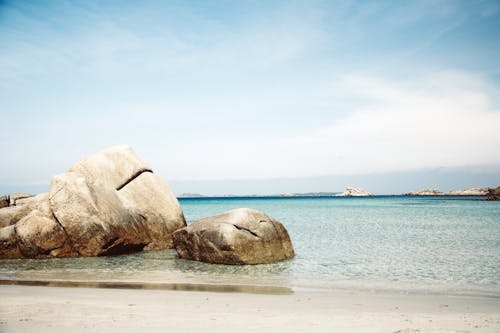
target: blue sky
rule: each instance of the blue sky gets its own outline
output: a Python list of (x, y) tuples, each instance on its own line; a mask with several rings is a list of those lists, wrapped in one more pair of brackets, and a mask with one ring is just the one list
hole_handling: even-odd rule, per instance
[[(46, 1), (0, 1), (0, 192), (19, 190), (35, 191), (47, 188), (52, 175), (63, 171), (78, 159), (115, 144), (128, 143), (170, 182), (176, 192), (228, 193), (263, 193), (328, 190), (340, 192), (345, 185), (369, 186), (382, 175), (393, 175), (398, 186), (377, 186), (379, 192), (415, 190), (416, 184), (396, 175), (412, 174), (411, 179), (438, 170), (454, 175), (446, 184), (421, 184), (452, 187), (500, 185), (500, 3), (496, 1), (246, 1)], [(244, 185), (258, 179), (259, 188)], [(326, 177), (336, 181), (312, 181)]]

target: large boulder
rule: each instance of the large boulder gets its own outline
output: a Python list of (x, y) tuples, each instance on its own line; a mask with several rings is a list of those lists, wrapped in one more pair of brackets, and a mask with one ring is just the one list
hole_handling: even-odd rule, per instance
[(240, 208), (217, 215), (204, 218), (188, 226), (177, 231), (173, 235), (174, 246), (180, 258), (201, 261), (209, 263), (238, 265), (245, 264), (254, 264), (269, 263), (288, 259), (294, 257), (294, 250), (288, 232), (281, 223), (261, 212), (246, 208)]
[(86, 177), (74, 172), (67, 172), (53, 177), (49, 197), (50, 203), (54, 216), (66, 232), (74, 248), (82, 256), (95, 256), (104, 254), (119, 244), (138, 246), (142, 244), (141, 248), (151, 241), (140, 216), (134, 214), (123, 205), (115, 189), (88, 183)]
[(108, 255), (125, 253), (143, 250), (154, 250), (172, 248), (172, 232), (187, 225), (178, 201), (167, 183), (160, 177), (152, 172), (151, 168), (134, 153), (130, 147), (124, 145), (111, 148), (76, 163), (67, 172), (54, 176), (51, 183), (50, 192), (26, 199), (18, 198), (15, 206), (0, 209), (0, 258), (29, 258)]

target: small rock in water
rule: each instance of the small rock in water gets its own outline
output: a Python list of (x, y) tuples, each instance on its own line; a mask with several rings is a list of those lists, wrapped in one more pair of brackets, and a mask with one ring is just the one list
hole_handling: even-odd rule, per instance
[(245, 208), (240, 208), (217, 215), (204, 218), (184, 228), (173, 233), (174, 247), (181, 258), (219, 264), (229, 264), (233, 265), (269, 263), (288, 259), (294, 257), (294, 250), (288, 232), (280, 222), (256, 210)]

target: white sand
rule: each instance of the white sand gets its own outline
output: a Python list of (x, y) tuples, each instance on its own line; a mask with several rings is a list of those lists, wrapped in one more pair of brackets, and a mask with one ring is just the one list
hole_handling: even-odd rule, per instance
[(398, 296), (367, 294), (341, 294), (300, 292), (290, 295), (273, 295), (230, 293), (146, 290), (14, 286), (0, 285), (0, 332), (108, 332), (209, 332), (282, 332), (393, 332), (406, 329), (421, 329), (417, 332), (500, 332), (500, 298), (430, 296)]

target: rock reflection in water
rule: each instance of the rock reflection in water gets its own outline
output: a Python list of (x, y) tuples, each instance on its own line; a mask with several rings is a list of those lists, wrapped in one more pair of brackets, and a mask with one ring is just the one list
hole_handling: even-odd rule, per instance
[(187, 290), (185, 284), (194, 285), (217, 284), (226, 289), (228, 285), (255, 285), (264, 286), (269, 285), (290, 286), (291, 262), (287, 261), (272, 264), (241, 266), (216, 265), (179, 259), (174, 249), (155, 252), (144, 252), (126, 255), (103, 257), (90, 257), (43, 259), (26, 259), (0, 260), (0, 280), (45, 281), (65, 281), (73, 283), (81, 283), (89, 281), (112, 283), (110, 282), (128, 283), (133, 281), (135, 288), (143, 282), (152, 283), (168, 283), (172, 290), (174, 285), (181, 284), (180, 290)]
[(243, 293), (266, 294), (274, 294), (278, 295), (285, 294), (292, 294), (293, 292), (291, 288), (286, 287), (243, 285), (204, 284), (182, 283), (149, 283), (127, 282), (109, 282), (75, 281), (48, 281), (26, 280), (0, 280), (0, 285), (12, 285), (35, 286), (58, 287), (69, 287), (98, 288), (121, 289), (165, 290), (188, 291), (219, 292), (236, 292)]

